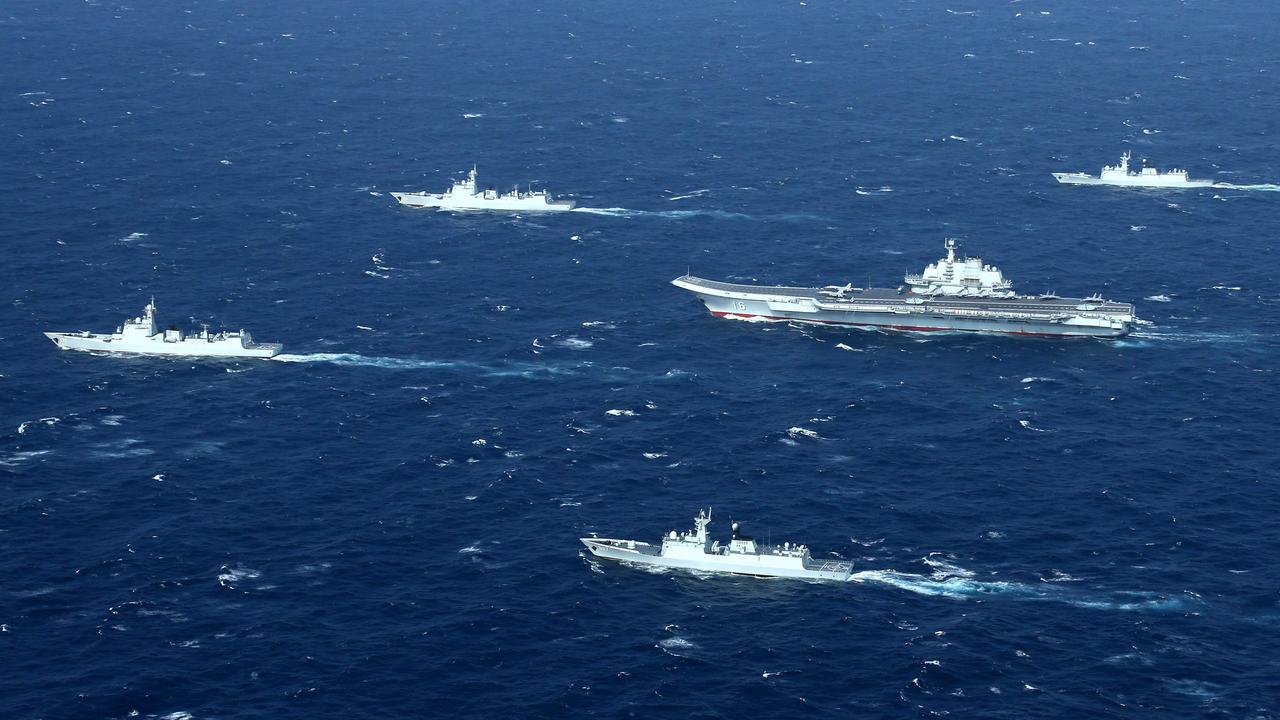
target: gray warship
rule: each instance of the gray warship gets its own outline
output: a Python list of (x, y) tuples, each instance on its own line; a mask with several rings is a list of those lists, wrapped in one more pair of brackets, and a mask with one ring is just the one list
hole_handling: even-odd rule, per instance
[(807, 546), (788, 542), (781, 545), (762, 543), (742, 534), (738, 523), (733, 523), (730, 543), (724, 546), (708, 537), (707, 528), (711, 521), (711, 512), (702, 510), (694, 520), (695, 530), (682, 533), (672, 529), (664, 538), (660, 547), (640, 541), (589, 537), (579, 539), (595, 557), (662, 567), (754, 576), (843, 581), (848, 580), (852, 572), (852, 563), (847, 561), (813, 560)]
[(474, 165), (466, 179), (454, 183), (447, 193), (411, 192), (395, 192), (389, 193), (402, 205), (417, 208), (437, 208), (443, 210), (468, 211), (507, 211), (546, 212), (569, 211), (575, 207), (572, 201), (554, 200), (547, 190), (529, 190), (522, 193), (517, 186), (510, 193), (500, 193), (492, 188), (478, 190), (477, 170)]
[(174, 327), (164, 330), (159, 329), (156, 320), (156, 308), (153, 297), (144, 308), (141, 316), (127, 320), (112, 333), (72, 332), (49, 332), (43, 333), (61, 349), (114, 354), (267, 359), (280, 353), (282, 346), (278, 343), (256, 343), (246, 330), (210, 333), (205, 325), (198, 333), (189, 335)]
[(1085, 173), (1075, 172), (1051, 173), (1059, 183), (1074, 185), (1103, 185), (1166, 189), (1212, 187), (1215, 181), (1190, 178), (1187, 171), (1182, 169), (1175, 169), (1163, 172), (1151, 167), (1143, 167), (1138, 171), (1130, 171), (1131, 151), (1124, 151), (1118, 166), (1104, 166), (1098, 176), (1091, 176)]
[(1132, 304), (1104, 300), (1099, 294), (1083, 298), (1059, 297), (1053, 294), (1019, 295), (997, 267), (985, 264), (979, 257), (957, 257), (955, 239), (945, 239), (946, 255), (919, 274), (907, 274), (899, 288), (857, 288), (851, 284), (818, 288), (732, 284), (685, 275), (672, 281), (675, 286), (695, 293), (713, 315), (733, 319), (787, 321), (901, 331), (956, 331), (1066, 337), (1119, 337), (1128, 334), (1139, 322)]

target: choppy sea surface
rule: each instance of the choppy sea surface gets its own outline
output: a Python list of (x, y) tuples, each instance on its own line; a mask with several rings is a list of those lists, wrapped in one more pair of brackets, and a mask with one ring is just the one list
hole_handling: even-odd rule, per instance
[[(203, 1), (46, 3), (17, 0), (0, 12), (2, 184), (0, 362), (0, 717), (19, 718), (681, 717), (1274, 718), (1280, 711), (1280, 551), (1277, 425), (1280, 19), (1274, 2), (777, 2), (528, 3)], [(891, 285), (939, 256), (946, 235), (1003, 269), (1024, 292), (1095, 293), (1134, 304), (1149, 324), (1120, 342), (895, 334), (717, 320), (668, 281), (688, 270), (717, 280)], [(658, 572), (590, 560), (576, 538), (590, 534), (654, 541), (710, 505), (722, 540), (731, 517), (754, 533), (855, 562), (851, 582), (818, 584)], [(110, 330), (154, 295), (164, 322), (240, 329), (286, 344), (286, 355), (266, 363), (122, 358), (58, 352), (42, 330)], [(475, 162), (483, 183), (542, 185), (586, 209), (552, 216), (452, 214), (398, 208), (389, 191), (445, 188)], [(1160, 168), (1185, 167), (1224, 186), (1183, 192), (1057, 186), (1051, 171), (1096, 171), (1128, 148)]]

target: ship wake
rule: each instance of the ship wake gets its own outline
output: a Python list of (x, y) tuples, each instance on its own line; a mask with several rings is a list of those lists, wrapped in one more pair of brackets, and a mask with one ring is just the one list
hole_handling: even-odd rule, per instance
[(697, 209), (656, 211), (636, 210), (624, 208), (598, 208), (578, 207), (572, 209), (571, 212), (576, 212), (624, 218), (635, 218), (648, 217), (674, 219), (686, 219), (700, 217), (708, 217), (720, 219), (748, 220), (753, 218), (747, 214), (711, 209)]
[(1226, 189), (1253, 191), (1276, 192), (1280, 192), (1280, 184), (1273, 184), (1269, 183), (1240, 185), (1222, 182), (1215, 182), (1212, 187)]
[(576, 207), (569, 212), (573, 212), (624, 218), (656, 218), (672, 220), (683, 220), (699, 218), (708, 218), (724, 220), (762, 220), (806, 222), (819, 221), (828, 221), (826, 217), (809, 213), (782, 213), (759, 216), (716, 209), (691, 209), (654, 211), (623, 208), (618, 207), (602, 208)]
[(1082, 608), (1127, 611), (1184, 611), (1198, 599), (1192, 592), (1182, 597), (1173, 597), (1151, 592), (1114, 592), (1094, 595), (1076, 592), (1058, 585), (1039, 586), (1011, 581), (986, 581), (973, 579), (966, 574), (936, 574), (929, 576), (886, 570), (868, 570), (855, 573), (849, 577), (850, 582), (881, 584), (923, 595), (943, 597), (960, 600), (979, 600), (996, 597), (1017, 600), (1058, 602)]
[(307, 354), (280, 354), (273, 357), (275, 361), (294, 363), (324, 363), (341, 366), (373, 367), (392, 370), (443, 370), (490, 377), (517, 377), (529, 379), (548, 378), (572, 375), (576, 373), (576, 368), (526, 363), (516, 363), (492, 365), (462, 361), (443, 361), (409, 358), (367, 356), (350, 353), (311, 353)]
[(1176, 332), (1146, 331), (1135, 331), (1127, 337), (1133, 339), (1169, 343), (1254, 343), (1261, 339), (1259, 335), (1247, 332), (1204, 332), (1198, 331)]

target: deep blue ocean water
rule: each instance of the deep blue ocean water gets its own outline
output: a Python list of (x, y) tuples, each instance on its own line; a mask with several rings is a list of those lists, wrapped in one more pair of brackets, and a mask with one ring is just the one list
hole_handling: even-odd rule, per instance
[[(17, 3), (0, 10), (2, 180), (0, 362), (0, 716), (7, 718), (699, 717), (1272, 718), (1280, 714), (1277, 393), (1280, 9), (1270, 0), (1161, 2), (599, 3), (245, 2)], [(939, 256), (945, 235), (1002, 267), (1022, 291), (1104, 295), (1136, 304), (1149, 325), (1116, 342), (878, 333), (717, 320), (668, 281), (690, 269), (705, 277), (803, 284), (892, 283)], [(654, 541), (707, 506), (750, 529), (855, 561), (853, 582), (825, 584), (659, 573), (588, 560), (576, 538), (590, 533)], [(42, 330), (111, 329), (155, 295), (164, 321), (241, 328), (286, 344), (287, 362), (206, 362), (59, 354)], [(539, 183), (593, 211), (552, 216), (460, 215), (399, 209), (389, 190), (445, 188), (474, 162), (493, 184)], [(1242, 188), (1165, 192), (1058, 187), (1051, 171), (1095, 171), (1125, 150)]]

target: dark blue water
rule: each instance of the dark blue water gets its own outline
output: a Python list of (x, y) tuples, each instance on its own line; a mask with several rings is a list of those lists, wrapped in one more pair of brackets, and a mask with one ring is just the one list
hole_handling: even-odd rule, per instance
[[(1280, 710), (1280, 594), (1277, 213), (1280, 18), (1273, 2), (1010, 3), (612, 3), (180, 2), (9, 3), (0, 15), (2, 313), (0, 317), (0, 716), (7, 718), (700, 717), (1275, 717)], [(716, 320), (668, 280), (683, 273), (787, 283), (891, 283), (939, 256), (944, 235), (1000, 265), (1021, 289), (1132, 300), (1151, 325), (1120, 342), (897, 335)], [(802, 541), (856, 562), (852, 583), (822, 584), (657, 573), (587, 560), (576, 538), (589, 533), (654, 540), (709, 505), (761, 535)], [(58, 352), (40, 331), (111, 328), (155, 295), (164, 320), (240, 328), (285, 344), (291, 363), (118, 359)], [(399, 209), (387, 191), (444, 188), (475, 162), (485, 182), (539, 182), (587, 207), (614, 209), (543, 217), (456, 215)], [(1124, 150), (1244, 188), (1165, 192), (1058, 187), (1050, 171), (1095, 171)]]

